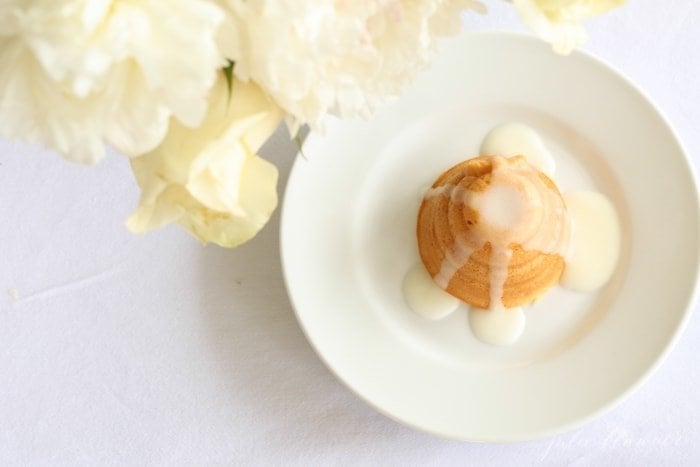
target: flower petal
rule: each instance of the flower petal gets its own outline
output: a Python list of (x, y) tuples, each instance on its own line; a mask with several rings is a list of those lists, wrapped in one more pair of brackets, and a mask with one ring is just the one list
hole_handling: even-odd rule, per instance
[(276, 184), (278, 172), (273, 165), (254, 154), (276, 128), (282, 117), (282, 112), (254, 85), (234, 80), (230, 100), (225, 80), (222, 74), (211, 91), (209, 109), (200, 127), (190, 128), (172, 121), (167, 135), (159, 146), (145, 155), (132, 159), (132, 168), (142, 191), (140, 205), (127, 222), (127, 227), (134, 232), (145, 232), (172, 222), (178, 222), (203, 242), (213, 242), (223, 246), (233, 247), (249, 239), (266, 223), (277, 204)]
[(627, 0), (512, 0), (523, 23), (544, 40), (551, 43), (555, 52), (562, 54), (567, 54), (587, 40), (587, 34), (580, 22), (593, 16), (600, 14), (625, 3)]
[[(206, 97), (224, 60), (215, 40), (225, 15), (216, 4), (206, 0), (136, 0), (127, 2), (108, 0), (6, 0), (0, 4), (0, 134), (9, 138), (18, 138), (31, 142), (41, 141), (74, 161), (92, 163), (104, 156), (104, 143), (110, 143), (131, 157), (152, 149), (164, 137), (171, 114), (186, 125), (197, 126), (206, 112)], [(183, 51), (187, 51), (187, 58), (183, 60)]]

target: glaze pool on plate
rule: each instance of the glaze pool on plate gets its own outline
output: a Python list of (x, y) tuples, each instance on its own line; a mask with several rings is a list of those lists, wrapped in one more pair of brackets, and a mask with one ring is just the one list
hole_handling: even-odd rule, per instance
[[(290, 298), (307, 337), (331, 370), (364, 400), (382, 412), (411, 426), (447, 437), (483, 441), (514, 441), (544, 436), (573, 427), (610, 408), (641, 381), (660, 360), (682, 328), (696, 285), (698, 262), (698, 192), (687, 160), (671, 129), (655, 109), (630, 83), (582, 52), (561, 58), (536, 39), (512, 34), (479, 33), (446, 42), (433, 67), (419, 78), (416, 87), (368, 122), (331, 122), (324, 136), (312, 134), (304, 145), (305, 159), (298, 159), (292, 172), (284, 202), (281, 237), (282, 260)], [(467, 313), (455, 313), (444, 322), (427, 322), (408, 310), (401, 295), (401, 278), (415, 260), (414, 222), (421, 191), (446, 166), (477, 152), (480, 140), (490, 128), (505, 121), (520, 121), (538, 130), (557, 159), (557, 180), (563, 191), (595, 188), (612, 199), (621, 217), (624, 246), (616, 275), (600, 295), (549, 293), (528, 316), (528, 330), (520, 343), (504, 349), (469, 344)], [(664, 219), (666, 241), (659, 242), (659, 219)], [(518, 70), (518, 80), (512, 79), (512, 70)]]

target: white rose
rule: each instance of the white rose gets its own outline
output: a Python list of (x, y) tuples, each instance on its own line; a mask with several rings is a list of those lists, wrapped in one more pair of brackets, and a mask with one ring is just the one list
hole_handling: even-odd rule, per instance
[(224, 17), (223, 10), (208, 1), (196, 0), (37, 0), (0, 0), (0, 135), (32, 142), (41, 142), (77, 162), (94, 163), (103, 156), (105, 142), (128, 155), (138, 155), (155, 147), (165, 134), (170, 115), (189, 126), (197, 125), (205, 113), (207, 93), (224, 61), (215, 39)]
[(203, 242), (211, 242), (227, 247), (234, 247), (250, 239), (264, 226), (277, 204), (276, 184), (277, 172), (275, 166), (254, 154), (282, 120), (282, 111), (264, 95), (256, 85), (233, 80), (231, 97), (223, 74), (212, 90), (209, 100), (209, 109), (201, 125), (193, 130), (173, 120), (167, 135), (161, 144), (151, 152), (131, 160), (132, 168), (142, 191), (139, 208), (127, 221), (127, 227), (138, 234), (176, 221)]
[(555, 51), (562, 54), (568, 54), (575, 48), (587, 40), (587, 35), (584, 28), (580, 23), (584, 20), (624, 4), (627, 0), (512, 0), (523, 22), (541, 38), (551, 43)]
[(222, 29), (220, 45), (226, 56), (236, 62), (235, 73), (243, 81), (253, 80), (287, 112), (291, 115), (290, 126), (294, 133), (299, 122), (319, 126), (324, 115), (332, 113), (342, 117), (369, 116), (375, 108), (390, 98), (398, 96), (413, 80), (417, 72), (430, 61), (437, 37), (454, 34), (461, 29), (460, 11), (467, 9), (486, 11), (476, 0), (309, 0), (301, 2), (292, 0), (219, 0), (220, 4), (228, 7), (228, 26)]

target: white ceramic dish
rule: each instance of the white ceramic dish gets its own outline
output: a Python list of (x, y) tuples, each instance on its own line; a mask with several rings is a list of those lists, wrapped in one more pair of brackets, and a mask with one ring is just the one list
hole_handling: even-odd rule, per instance
[[(535, 38), (513, 34), (477, 33), (444, 43), (437, 60), (408, 93), (367, 122), (332, 121), (324, 135), (311, 134), (292, 171), (285, 197), (281, 230), (282, 259), (288, 290), (299, 320), (310, 342), (331, 370), (359, 396), (380, 411), (408, 425), (446, 437), (477, 441), (516, 441), (545, 436), (574, 427), (611, 408), (649, 375), (672, 345), (686, 321), (697, 280), (700, 250), (698, 194), (690, 165), (675, 134), (656, 108), (629, 82), (606, 65), (580, 51), (563, 58)], [(612, 280), (601, 292), (585, 295), (554, 289), (541, 303), (527, 309), (528, 326), (518, 344), (502, 348), (480, 344), (470, 333), (466, 313), (458, 311), (443, 321), (429, 322), (410, 312), (401, 295), (402, 275), (418, 260), (414, 229), (420, 193), (438, 174), (460, 160), (474, 156), (484, 134), (494, 125), (510, 121), (521, 121), (539, 130), (558, 162), (555, 178), (562, 190), (595, 189), (612, 198), (622, 218), (624, 245), (622, 259)]]

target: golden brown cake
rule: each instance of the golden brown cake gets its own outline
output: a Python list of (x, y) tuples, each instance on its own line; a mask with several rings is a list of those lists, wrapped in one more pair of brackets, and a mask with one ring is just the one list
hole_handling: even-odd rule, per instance
[(570, 223), (564, 202), (555, 184), (545, 175), (533, 167), (521, 156), (506, 158), (495, 156), (481, 156), (460, 163), (443, 173), (426, 193), (418, 214), (417, 237), (421, 259), (434, 281), (450, 294), (476, 307), (483, 308), (505, 307), (509, 308), (529, 304), (558, 282), (565, 266), (564, 260), (570, 236)]

